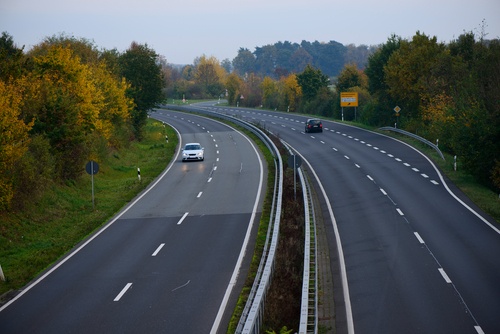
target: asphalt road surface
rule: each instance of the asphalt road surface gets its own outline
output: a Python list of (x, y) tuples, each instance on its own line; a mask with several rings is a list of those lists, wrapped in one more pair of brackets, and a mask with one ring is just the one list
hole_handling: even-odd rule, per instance
[[(206, 104), (200, 106), (209, 111), (233, 115), (250, 122), (257, 123), (276, 134), (295, 148), (310, 165), (307, 169), (314, 170), (324, 191), (323, 216), (329, 220), (327, 227), (332, 257), (332, 267), (336, 269), (334, 274), (337, 333), (500, 333), (500, 233), (497, 223), (482, 212), (440, 174), (438, 170), (423, 154), (403, 143), (382, 135), (334, 122), (322, 121), (325, 128), (322, 133), (304, 133), (305, 116), (251, 109), (210, 106)], [(343, 257), (338, 256), (334, 227), (338, 229)], [(347, 278), (347, 283), (342, 290), (342, 277)]]
[(250, 140), (226, 125), (200, 117), (161, 110), (153, 116), (174, 126), (181, 133), (181, 145), (190, 142), (200, 142), (205, 149), (205, 161), (182, 163), (179, 155), (153, 185), (97, 233), (48, 271), (9, 303), (0, 308), (0, 333), (208, 333), (224, 332), (246, 274), (253, 247), (252, 238), (260, 217), (265, 170), (259, 154)]

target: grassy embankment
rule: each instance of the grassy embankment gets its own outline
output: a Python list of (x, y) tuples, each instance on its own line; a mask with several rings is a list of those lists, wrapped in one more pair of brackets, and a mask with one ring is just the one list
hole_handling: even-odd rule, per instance
[[(46, 192), (33, 203), (27, 205), (23, 212), (0, 214), (0, 263), (7, 281), (0, 281), (0, 296), (11, 290), (16, 290), (22, 287), (92, 232), (104, 224), (128, 202), (132, 199), (163, 171), (172, 158), (178, 141), (174, 130), (150, 119), (145, 129), (144, 141), (131, 143), (129, 147), (111, 153), (103, 161), (99, 161), (99, 172), (94, 176), (95, 208), (92, 207), (91, 184), (91, 177), (86, 173), (78, 180), (61, 184), (50, 184)], [(137, 167), (141, 172), (141, 182), (138, 178)], [(170, 142), (164, 141), (167, 134)]]

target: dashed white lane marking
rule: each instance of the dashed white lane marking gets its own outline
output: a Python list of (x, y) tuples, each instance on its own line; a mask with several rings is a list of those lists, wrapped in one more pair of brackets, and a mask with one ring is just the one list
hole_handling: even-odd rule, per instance
[(115, 298), (114, 300), (115, 302), (120, 300), (127, 291), (132, 285), (132, 283), (127, 283), (123, 289), (121, 291)]
[(325, 142), (324, 141), (320, 141), (320, 143), (325, 144)]
[(165, 245), (165, 243), (161, 243), (152, 255), (153, 257), (157, 255)]
[(337, 152), (339, 150), (337, 148), (333, 147), (332, 149)]
[(374, 180), (370, 175), (366, 175), (368, 176), (366, 177), (372, 181), (374, 181)]
[(345, 158), (349, 160), (350, 158), (346, 155), (344, 155)]
[(214, 166), (213, 169), (214, 171), (217, 170), (217, 166)]
[(212, 178), (213, 177), (210, 177), (207, 182), (209, 182), (207, 183), (211, 182)]
[(420, 175), (425, 178), (429, 178), (429, 176), (423, 173)]
[(418, 240), (420, 242), (418, 243), (425, 244), (424, 240), (422, 239), (418, 232), (414, 232), (414, 234)]
[(437, 181), (433, 180), (430, 181), (430, 182), (436, 185), (440, 185), (439, 184)]
[(478, 334), (485, 334), (481, 327), (479, 326), (474, 326), (475, 329)]
[(442, 276), (446, 282), (447, 283), (452, 283), (451, 279), (450, 279), (446, 273), (443, 268), (438, 268), (439, 271)]
[(387, 195), (387, 193), (384, 189), (380, 188), (380, 192), (381, 191), (383, 195)]
[(387, 154), (387, 156), (392, 158), (395, 157), (391, 154)]
[(199, 195), (198, 193), (197, 198), (200, 198), (201, 197), (203, 192), (199, 192)]
[(404, 216), (404, 213), (402, 211), (402, 209), (401, 211), (398, 207), (396, 210), (401, 216)]
[(418, 172), (420, 171), (418, 169), (414, 167), (415, 168), (412, 168), (413, 171)]
[(356, 164), (355, 165), (357, 168), (361, 168), (360, 165)]
[(396, 161), (400, 162), (403, 161), (399, 158), (395, 158)]
[(410, 167), (411, 165), (410, 164), (405, 162), (405, 163), (402, 164), (406, 166), (406, 167)]
[(386, 154), (386, 151), (382, 150), (379, 151), (383, 154)]
[(178, 222), (177, 225), (180, 225), (187, 216), (189, 213), (190, 212), (186, 212)]

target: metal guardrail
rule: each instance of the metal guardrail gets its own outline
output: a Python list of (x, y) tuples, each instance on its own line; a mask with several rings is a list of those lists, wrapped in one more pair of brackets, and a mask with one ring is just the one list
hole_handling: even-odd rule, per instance
[[(275, 255), (278, 242), (281, 217), (283, 186), (283, 163), (278, 149), (272, 141), (263, 131), (251, 124), (242, 120), (226, 114), (207, 110), (203, 108), (191, 107), (172, 105), (165, 105), (161, 107), (172, 110), (194, 112), (218, 117), (235, 123), (251, 131), (255, 134), (263, 141), (275, 158), (276, 170), (276, 177), (273, 201), (273, 210), (271, 214), (271, 222), (274, 216), (274, 221), (269, 228), (266, 240), (267, 252), (264, 250), (256, 277), (246, 305), (240, 321), (242, 326), (238, 325), (236, 333), (251, 334), (260, 334), (264, 312), (264, 306), (266, 294), (269, 288), (274, 270)], [(272, 228), (272, 233), (270, 243), (268, 238)]]
[(426, 144), (434, 149), (440, 156), (443, 160), (445, 160), (444, 156), (440, 150), (437, 145), (436, 145), (424, 138), (410, 132), (396, 128), (392, 127), (382, 127), (378, 129), (380, 130), (387, 131), (391, 131), (406, 135), (407, 136), (411, 137), (420, 141)]
[[(317, 278), (317, 249), (314, 206), (312, 202), (311, 189), (301, 168), (297, 168), (302, 189), (304, 206), (304, 229), (304, 250), (303, 273), (300, 317), (299, 322), (299, 334), (305, 334), (309, 333), (318, 334), (318, 285)], [(292, 156), (294, 153), (288, 145), (283, 142)]]

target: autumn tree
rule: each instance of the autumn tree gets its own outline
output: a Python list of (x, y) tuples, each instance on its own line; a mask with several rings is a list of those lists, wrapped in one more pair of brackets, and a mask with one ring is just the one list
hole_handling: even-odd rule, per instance
[(262, 103), (265, 108), (273, 109), (278, 108), (279, 104), (279, 95), (278, 86), (276, 82), (271, 77), (266, 76), (263, 80), (261, 84), (262, 96)]
[(302, 96), (302, 89), (298, 82), (297, 75), (293, 74), (287, 77), (281, 78), (279, 82), (280, 86), (279, 85), (281, 100), (281, 108), (279, 109), (286, 110), (292, 112), (297, 112)]
[(236, 105), (236, 103), (238, 99), (241, 94), (244, 83), (242, 79), (235, 73), (232, 73), (227, 76), (225, 86), (227, 90), (228, 94), (227, 100), (230, 105)]
[(13, 184), (13, 179), (15, 164), (21, 158), (28, 148), (29, 140), (29, 132), (34, 122), (25, 123), (22, 119), (20, 109), (22, 97), (22, 88), (17, 84), (7, 84), (0, 80), (0, 169), (2, 172), (0, 174), (0, 211), (5, 210), (10, 208), (12, 199), (14, 195)]
[(196, 83), (200, 86), (204, 96), (211, 97), (217, 97), (224, 89), (224, 81), (227, 74), (223, 67), (220, 64), (216, 57), (207, 57), (204, 55), (198, 59), (196, 66), (194, 77)]

